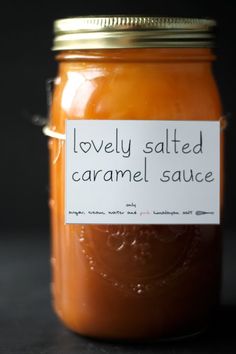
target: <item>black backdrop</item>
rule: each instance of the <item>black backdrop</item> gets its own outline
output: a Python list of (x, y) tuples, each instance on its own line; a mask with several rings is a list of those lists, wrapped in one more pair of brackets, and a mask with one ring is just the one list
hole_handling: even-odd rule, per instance
[(56, 73), (56, 64), (50, 50), (52, 43), (52, 24), (54, 19), (71, 16), (99, 14), (112, 14), (119, 13), (169, 16), (214, 17), (218, 22), (218, 38), (216, 52), (219, 60), (213, 65), (223, 101), (224, 113), (228, 115), (229, 123), (226, 134), (226, 174), (225, 223), (227, 227), (234, 227), (234, 208), (236, 196), (236, 172), (235, 165), (236, 125), (235, 121), (236, 109), (236, 59), (235, 55), (236, 41), (236, 6), (235, 2), (185, 1), (171, 1), (167, 0), (151, 1), (146, 0), (139, 3), (135, 1), (102, 1), (86, 1), (42, 2), (33, 2), (25, 3), (20, 1), (16, 3), (10, 1), (6, 4), (1, 6), (0, 39), (1, 52), (0, 59), (1, 63), (0, 67), (1, 73), (0, 79), (1, 105), (0, 111), (1, 127), (0, 147), (1, 155), (0, 169), (1, 192), (0, 214), (1, 218), (1, 230), (7, 230), (32, 228), (36, 230), (47, 228), (49, 222), (47, 201), (48, 197), (48, 175), (47, 140), (41, 133), (41, 129), (32, 124), (32, 119), (38, 115), (47, 116), (47, 110), (45, 84), (46, 79), (54, 77)]

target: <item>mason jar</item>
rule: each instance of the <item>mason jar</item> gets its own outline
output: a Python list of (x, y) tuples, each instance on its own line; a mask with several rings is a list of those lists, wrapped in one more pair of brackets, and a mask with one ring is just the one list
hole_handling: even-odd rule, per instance
[(49, 122), (43, 131), (49, 136), (50, 170), (51, 252), (53, 305), (58, 316), (67, 327), (80, 334), (97, 338), (138, 340), (172, 338), (192, 335), (200, 332), (207, 327), (219, 304), (221, 264), (221, 244), (220, 215), (222, 211), (223, 189), (223, 129), (224, 122), (218, 89), (212, 71), (212, 63), (215, 58), (212, 48), (215, 22), (209, 19), (118, 16), (103, 17), (99, 16), (62, 19), (54, 22), (54, 49), (59, 70), (55, 79)]

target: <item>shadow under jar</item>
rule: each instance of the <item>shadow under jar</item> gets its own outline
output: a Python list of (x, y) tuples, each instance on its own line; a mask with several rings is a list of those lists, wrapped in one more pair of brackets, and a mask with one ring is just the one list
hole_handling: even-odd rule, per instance
[[(94, 17), (69, 19), (56, 21), (54, 49), (58, 51), (57, 58), (59, 68), (55, 83), (48, 129), (50, 157), (50, 197), (52, 240), (52, 290), (54, 307), (57, 314), (67, 327), (80, 334), (100, 338), (137, 340), (170, 338), (195, 334), (206, 327), (218, 304), (219, 299), (221, 260), (221, 238), (220, 225), (111, 225), (65, 224), (65, 120), (213, 120), (218, 121), (222, 115), (220, 99), (212, 71), (211, 30), (215, 23), (211, 20), (151, 18), (108, 18)], [(221, 160), (221, 188), (223, 176), (223, 164)]]

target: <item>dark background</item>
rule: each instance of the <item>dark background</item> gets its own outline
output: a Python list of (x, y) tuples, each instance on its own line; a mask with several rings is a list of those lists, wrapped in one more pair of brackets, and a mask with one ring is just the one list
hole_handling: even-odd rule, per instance
[[(236, 164), (235, 160), (236, 146), (236, 54), (236, 1), (195, 1), (145, 0), (141, 2), (125, 0), (121, 1), (82, 1), (49, 1), (13, 2), (1, 3), (0, 12), (0, 113), (1, 124), (0, 147), (1, 156), (0, 163), (0, 326), (0, 354), (112, 354), (196, 353), (229, 354), (236, 353), (236, 331), (235, 327), (236, 309), (236, 286), (235, 282), (236, 266), (235, 213), (236, 187)], [(48, 194), (48, 162), (47, 139), (42, 135), (41, 128), (34, 124), (38, 116), (47, 117), (46, 79), (56, 77), (56, 65), (53, 54), (50, 50), (53, 36), (52, 27), (54, 19), (70, 16), (116, 13), (140, 14), (167, 16), (214, 17), (218, 23), (216, 52), (218, 59), (214, 64), (214, 71), (222, 98), (224, 114), (228, 116), (228, 127), (226, 131), (226, 185), (221, 310), (214, 324), (207, 333), (196, 340), (153, 345), (122, 345), (115, 343), (99, 342), (76, 336), (62, 326), (54, 315), (50, 301), (50, 265)]]
[(0, 61), (1, 74), (0, 78), (1, 100), (0, 112), (1, 126), (1, 169), (0, 173), (1, 189), (1, 201), (0, 205), (1, 225), (1, 230), (18, 229), (31, 229), (38, 230), (48, 228), (49, 221), (47, 200), (48, 196), (48, 180), (47, 139), (41, 134), (41, 128), (35, 126), (31, 123), (38, 115), (47, 117), (47, 109), (45, 83), (46, 79), (56, 77), (56, 64), (54, 60), (54, 55), (50, 50), (53, 38), (52, 27), (54, 19), (70, 16), (119, 13), (170, 16), (213, 17), (218, 21), (216, 54), (218, 59), (214, 66), (214, 70), (223, 102), (223, 111), (228, 117), (229, 124), (226, 133), (226, 173), (225, 226), (234, 228), (234, 220), (236, 189), (235, 151), (236, 131), (235, 115), (236, 111), (236, 58), (235, 54), (236, 42), (236, 31), (235, 27), (236, 11), (236, 6), (234, 2), (226, 1), (213, 2), (207, 1), (176, 1), (162, 0), (150, 2), (146, 0), (139, 3), (135, 1), (89, 1), (39, 2), (14, 2), (10, 1), (1, 8), (0, 41), (1, 50)]

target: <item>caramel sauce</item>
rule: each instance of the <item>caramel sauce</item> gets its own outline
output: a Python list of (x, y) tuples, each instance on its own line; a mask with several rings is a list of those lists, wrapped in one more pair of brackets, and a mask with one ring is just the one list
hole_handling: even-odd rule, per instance
[[(54, 307), (59, 317), (69, 328), (78, 333), (99, 338), (138, 339), (158, 338), (191, 334), (205, 327), (219, 300), (221, 258), (220, 226), (211, 225), (65, 225), (64, 218), (65, 141), (51, 138), (49, 142), (51, 191), (50, 198), (52, 237), (52, 290)], [(50, 128), (60, 133), (65, 133), (65, 119), (95, 119), (219, 120), (222, 113), (218, 92), (211, 70), (212, 53), (210, 49), (166, 49), (129, 49), (82, 51), (66, 51), (58, 54), (59, 70), (55, 83), (51, 113)], [(221, 161), (221, 185), (223, 177), (223, 161)]]

